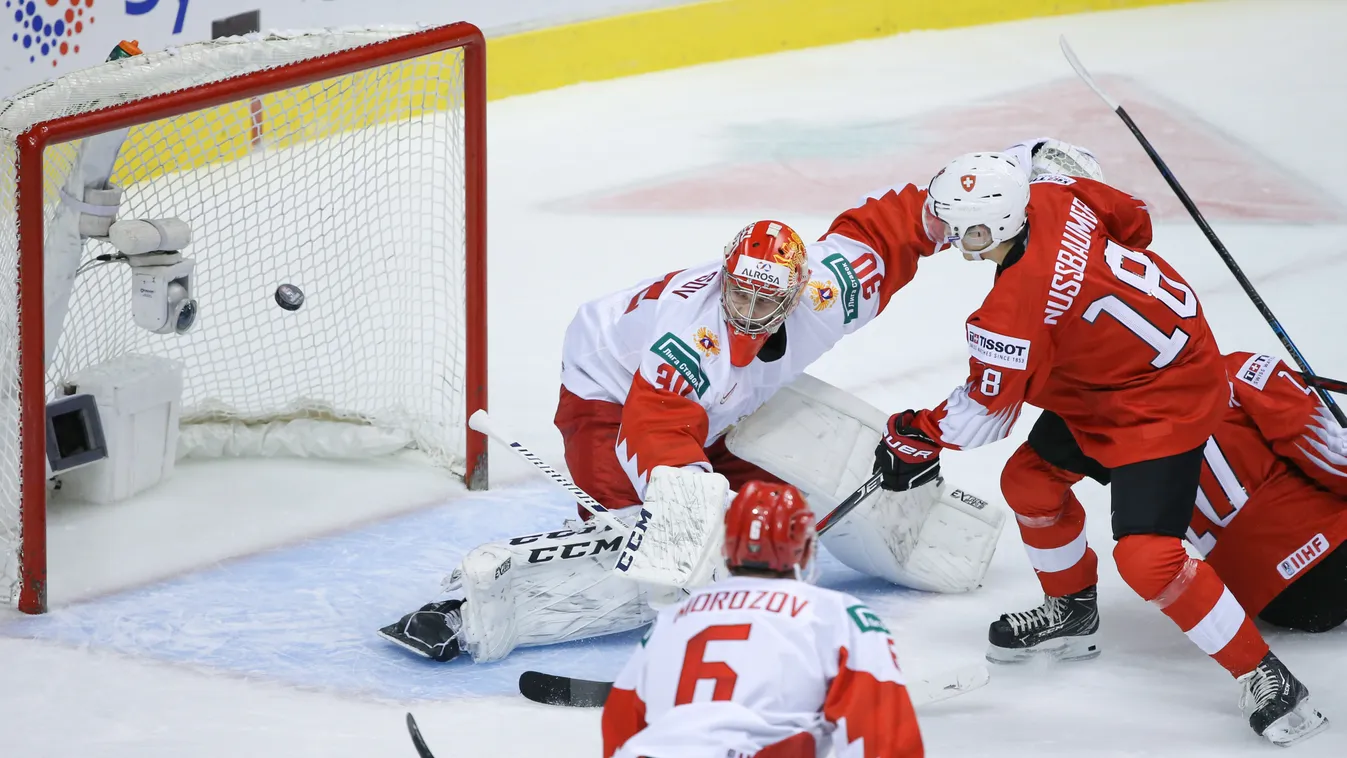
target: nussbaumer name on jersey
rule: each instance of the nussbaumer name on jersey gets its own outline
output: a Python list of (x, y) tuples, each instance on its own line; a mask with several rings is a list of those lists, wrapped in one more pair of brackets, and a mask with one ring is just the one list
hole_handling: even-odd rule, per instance
[(1081, 289), (1088, 258), (1092, 234), (1098, 223), (1097, 216), (1078, 198), (1073, 198), (1068, 220), (1063, 233), (1045, 308), (1044, 324), (1055, 325), (1059, 317), (1069, 310)]

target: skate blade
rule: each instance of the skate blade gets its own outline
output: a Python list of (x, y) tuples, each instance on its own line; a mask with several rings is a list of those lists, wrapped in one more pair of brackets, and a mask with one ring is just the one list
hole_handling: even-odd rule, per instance
[(378, 630), (377, 634), (384, 639), (405, 649), (419, 656), (433, 660), (433, 656), (423, 647), (418, 647), (406, 639), (401, 632), (401, 622), (396, 622)]
[(1077, 661), (1093, 659), (1100, 655), (1101, 650), (1095, 634), (1059, 638), (1046, 641), (1034, 647), (1013, 649), (989, 645), (985, 658), (992, 663), (1006, 665), (1020, 664), (1039, 658), (1045, 658), (1061, 661)]
[(1262, 736), (1274, 744), (1283, 747), (1287, 747), (1309, 738), (1328, 728), (1330, 722), (1310, 704), (1308, 696), (1300, 701), (1293, 710), (1272, 723), (1265, 729)]

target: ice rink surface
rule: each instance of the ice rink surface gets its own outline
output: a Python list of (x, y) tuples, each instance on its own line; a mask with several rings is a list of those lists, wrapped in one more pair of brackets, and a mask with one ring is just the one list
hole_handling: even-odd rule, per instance
[[(1094, 148), (1112, 182), (1147, 199), (1159, 216), (1155, 246), (1197, 289), (1222, 348), (1281, 353), (1275, 338), (1120, 124), (1073, 75), (1056, 47), (1062, 32), (1105, 85), (1122, 97), (1320, 374), (1347, 379), (1347, 348), (1337, 325), (1339, 284), (1347, 274), (1347, 100), (1347, 2), (1283, 0), (1207, 3), (913, 34), (573, 87), (494, 103), (490, 110), (491, 411), (545, 457), (560, 461), (560, 439), (552, 426), (562, 331), (578, 303), (645, 278), (713, 257), (748, 220), (774, 216), (815, 239), (834, 215), (877, 186), (923, 180), (953, 154), (1050, 134)], [(446, 477), (405, 460), (351, 464), (228, 461), (182, 465), (175, 479), (133, 503), (54, 510), (52, 529), (52, 614), (32, 619), (0, 611), (0, 756), (324, 756), (412, 756), (401, 714), (411, 709), (441, 756), (593, 756), (599, 753), (598, 713), (533, 706), (513, 694), (512, 680), (524, 667), (603, 678), (616, 672), (633, 637), (522, 652), (501, 664), (431, 664), (378, 641), (372, 630), (431, 598), (460, 555), (481, 541), (554, 528), (571, 511), (564, 499), (495, 447), (491, 493), (468, 495)], [(1237, 685), (1161, 615), (1125, 588), (1108, 559), (1101, 560), (1102, 657), (1086, 663), (995, 668), (990, 686), (920, 712), (930, 756), (1170, 756), (1224, 758), (1272, 754), (1238, 716)], [(946, 255), (929, 259), (879, 320), (826, 355), (812, 372), (884, 408), (930, 407), (965, 377), (962, 323), (990, 287), (991, 268)], [(966, 596), (935, 596), (889, 587), (827, 562), (821, 582), (863, 596), (891, 623), (909, 675), (920, 676), (981, 659), (987, 624), (1002, 612), (1032, 607), (1041, 597), (1014, 528), (1009, 528), (982, 589)], [(1291, 750), (1302, 757), (1347, 755), (1347, 628), (1316, 637), (1268, 632), (1273, 648), (1307, 684), (1335, 728)], [(997, 502), (999, 467), (1030, 427), (1026, 418), (1011, 441), (944, 457), (947, 479)], [(1089, 512), (1091, 541), (1105, 557), (1109, 547), (1106, 491), (1087, 482), (1077, 489)]]

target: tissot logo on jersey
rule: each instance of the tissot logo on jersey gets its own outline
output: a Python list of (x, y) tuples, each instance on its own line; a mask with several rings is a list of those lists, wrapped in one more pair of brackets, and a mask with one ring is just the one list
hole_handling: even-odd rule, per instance
[(971, 356), (986, 364), (1021, 370), (1027, 368), (1031, 341), (1002, 335), (982, 329), (972, 324), (966, 324), (967, 338)]
[(1098, 223), (1098, 218), (1079, 198), (1074, 198), (1069, 212), (1070, 217), (1065, 226), (1061, 240), (1045, 310), (1044, 324), (1055, 325), (1059, 317), (1069, 310), (1082, 287), (1093, 232)]
[(1258, 354), (1250, 357), (1241, 367), (1238, 373), (1239, 379), (1259, 390), (1263, 390), (1272, 374), (1272, 369), (1278, 364), (1278, 359), (1274, 356), (1263, 354)]

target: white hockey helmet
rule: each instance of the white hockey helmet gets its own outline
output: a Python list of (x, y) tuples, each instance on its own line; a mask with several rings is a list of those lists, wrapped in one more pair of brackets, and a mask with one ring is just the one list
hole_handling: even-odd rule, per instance
[(1024, 228), (1030, 192), (1028, 175), (1010, 155), (995, 152), (965, 154), (948, 163), (931, 181), (923, 211), (923, 220), (927, 234), (938, 250), (948, 244), (957, 248), (972, 260), (980, 260), (983, 252), (1015, 236)]

